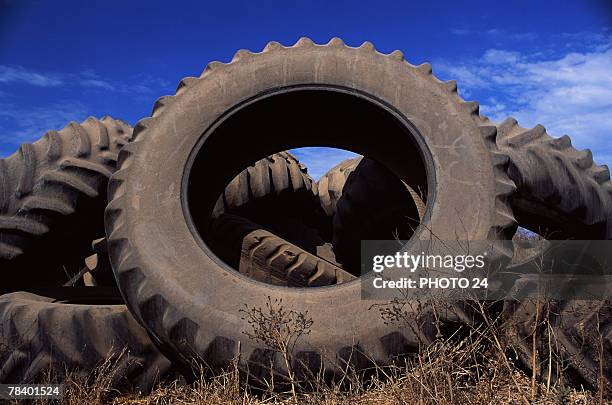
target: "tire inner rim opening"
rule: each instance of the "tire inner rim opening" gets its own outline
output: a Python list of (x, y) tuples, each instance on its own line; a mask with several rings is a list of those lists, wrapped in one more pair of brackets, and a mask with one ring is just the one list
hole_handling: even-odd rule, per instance
[[(435, 197), (435, 175), (432, 156), (421, 135), (411, 122), (390, 105), (368, 94), (352, 89), (322, 85), (305, 85), (276, 89), (240, 103), (224, 113), (203, 134), (191, 154), (183, 177), (182, 198), (183, 210), (192, 233), (203, 249), (211, 251), (230, 268), (238, 270), (239, 258), (229, 259), (219, 252), (212, 237), (213, 212), (226, 186), (243, 170), (257, 161), (275, 153), (301, 147), (318, 146), (345, 149), (362, 155), (382, 166), (412, 190), (417, 190), (427, 208), (418, 216), (420, 222), (408, 224), (402, 235), (411, 237), (418, 226), (426, 226)], [(347, 263), (344, 268), (358, 277), (360, 271), (358, 263)], [(371, 239), (392, 239), (371, 232)], [(368, 199), (382, 198), (375, 195), (366, 195)]]

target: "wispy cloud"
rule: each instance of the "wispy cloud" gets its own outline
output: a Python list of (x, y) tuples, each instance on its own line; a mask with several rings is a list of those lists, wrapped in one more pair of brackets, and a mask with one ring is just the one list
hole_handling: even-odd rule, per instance
[(130, 94), (153, 94), (159, 92), (161, 88), (165, 88), (170, 85), (166, 80), (148, 75), (140, 74), (130, 77), (125, 80), (114, 80), (100, 76), (95, 72), (91, 70), (87, 70), (77, 74), (77, 83), (82, 87), (89, 89)]
[(35, 86), (46, 87), (51, 87), (63, 85), (63, 82), (58, 75), (52, 74), (41, 73), (27, 69), (22, 66), (14, 65), (15, 66), (0, 65), (0, 83), (24, 83)]
[(87, 116), (86, 108), (81, 103), (65, 103), (63, 104), (53, 104), (45, 107), (29, 108), (20, 108), (14, 105), (6, 104), (0, 104), (0, 157), (7, 155), (15, 151), (20, 144), (26, 142), (31, 142), (37, 139), (47, 131), (52, 129), (59, 130), (72, 121), (82, 122)]
[(510, 32), (497, 28), (492, 28), (483, 30), (479, 29), (474, 29), (463, 27), (461, 28), (452, 28), (449, 30), (451, 34), (459, 36), (476, 35), (487, 35), (491, 37), (495, 37), (519, 41), (529, 41), (534, 40), (539, 38), (538, 34), (534, 32)]
[(112, 84), (109, 82), (103, 80), (97, 79), (85, 79), (80, 82), (81, 86), (85, 87), (102, 89), (110, 91), (115, 91), (116, 87)]
[(92, 70), (85, 70), (80, 72), (44, 73), (40, 72), (17, 65), (12, 66), (0, 65), (0, 84), (23, 84), (41, 87), (57, 87), (72, 88), (79, 87), (87, 90), (96, 91), (114, 92), (139, 95), (156, 93), (161, 89), (169, 86), (168, 82), (160, 78), (148, 75), (140, 74), (130, 76), (120, 80), (104, 77)]
[(539, 38), (538, 34), (534, 32), (511, 32), (501, 29), (497, 28), (493, 28), (486, 31), (486, 34), (493, 36), (504, 37), (502, 38), (520, 41), (529, 41), (534, 40)]
[(467, 35), (471, 34), (472, 32), (471, 30), (463, 28), (451, 28), (450, 30), (451, 34), (460, 36)]
[(578, 147), (593, 149), (596, 159), (602, 163), (612, 163), (612, 69), (612, 44), (609, 42), (583, 52), (570, 52), (556, 58), (504, 49), (488, 49), (480, 58), (460, 63), (441, 63), (434, 65), (443, 75), (457, 79), (463, 96), (482, 96), (481, 111), (497, 122), (509, 116), (516, 117), (523, 126), (530, 127), (540, 123), (547, 127), (549, 132), (558, 136), (568, 133)]
[(350, 159), (357, 156), (355, 153), (340, 149), (323, 147), (306, 147), (302, 148), (291, 150), (291, 151), (299, 160), (302, 163), (308, 168), (308, 172), (316, 181), (331, 168), (346, 159)]

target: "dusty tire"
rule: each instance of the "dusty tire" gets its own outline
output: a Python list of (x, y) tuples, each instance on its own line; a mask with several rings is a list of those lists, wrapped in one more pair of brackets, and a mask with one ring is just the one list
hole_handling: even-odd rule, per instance
[(571, 140), (567, 135), (560, 138), (551, 137), (541, 125), (528, 129), (520, 127), (515, 119), (510, 118), (497, 125), (498, 131), (497, 146), (510, 156), (509, 175), (517, 186), (517, 191), (511, 202), (516, 218), (521, 225), (546, 236), (550, 239), (612, 239), (612, 185), (608, 166), (595, 164), (590, 150), (577, 150), (572, 147)]
[[(101, 120), (89, 118), (81, 124), (71, 123), (60, 131), (49, 131), (35, 143), (22, 145), (18, 152), (0, 161), (0, 265), (3, 275), (2, 290), (7, 291), (26, 286), (31, 287), (34, 280), (46, 284), (60, 285), (67, 280), (63, 267), (75, 261), (80, 265), (89, 247), (90, 241), (104, 233), (103, 212), (107, 202), (106, 190), (109, 177), (115, 170), (118, 152), (131, 136), (132, 128), (124, 122), (106, 117)], [(46, 272), (39, 272), (42, 267)]]
[(341, 197), (343, 188), (349, 175), (355, 168), (361, 159), (361, 157), (351, 159), (347, 159), (330, 169), (321, 177), (317, 183), (318, 193), (321, 206), (325, 212), (330, 217), (332, 217), (336, 211), (336, 206), (339, 199)]
[(290, 152), (279, 152), (258, 161), (244, 170), (230, 182), (217, 202), (213, 215), (214, 219), (226, 212), (234, 212), (244, 210), (249, 205), (256, 203), (270, 205), (287, 204), (298, 209), (314, 209), (317, 192), (317, 185), (307, 173), (306, 169)]
[[(307, 314), (314, 321), (310, 334), (296, 343), (294, 359), (340, 375), (347, 362), (359, 368), (390, 362), (396, 355), (414, 350), (417, 339), (411, 330), (385, 323), (368, 301), (361, 301), (360, 282), (350, 282), (328, 287), (300, 289), (271, 286), (248, 279), (221, 262), (207, 247), (209, 217), (222, 187), (247, 163), (277, 151), (316, 144), (354, 150), (383, 162), (407, 182), (409, 176), (429, 185), (429, 209), (415, 237), (429, 239), (431, 230), (441, 238), (480, 240), (512, 237), (515, 223), (505, 198), (515, 190), (506, 173), (507, 157), (495, 150), (496, 127), (479, 125), (477, 104), (461, 101), (453, 85), (436, 80), (428, 64), (416, 67), (405, 62), (399, 50), (386, 56), (376, 51), (369, 42), (352, 49), (336, 38), (321, 47), (303, 38), (290, 48), (272, 42), (259, 54), (240, 50), (228, 65), (211, 62), (200, 78), (183, 79), (175, 96), (158, 99), (151, 116), (136, 124), (134, 140), (120, 152), (120, 170), (115, 173), (109, 186), (110, 202), (105, 215), (111, 261), (120, 287), (132, 312), (153, 335), (168, 345), (188, 364), (196, 357), (213, 368), (226, 366), (239, 356), (241, 367), (275, 358), (277, 354), (245, 336), (250, 324), (239, 314), (244, 305), (264, 309), (269, 300), (281, 300), (285, 310)], [(242, 136), (232, 161), (219, 162), (221, 153), (236, 143), (236, 136)], [(412, 160), (398, 154), (404, 146), (415, 152)], [(253, 122), (265, 123), (255, 137), (244, 135), (254, 133)], [(375, 124), (387, 142), (373, 136)], [(461, 148), (461, 154), (447, 153), (451, 148)], [(195, 189), (193, 184), (208, 184), (206, 189)], [(289, 133), (299, 119), (300, 129)], [(512, 253), (500, 250), (496, 253), (511, 257)], [(273, 366), (284, 372), (280, 361)], [(342, 122), (342, 129), (330, 124)]]
[(342, 195), (338, 201), (333, 221), (333, 236), (332, 243), (337, 260), (347, 269), (358, 275), (360, 271), (360, 253), (362, 240), (408, 240), (418, 226), (419, 214), (411, 194), (401, 181), (382, 165), (370, 159), (362, 159), (348, 177)]
[(215, 220), (210, 230), (213, 235), (211, 239), (211, 248), (229, 265), (243, 274), (256, 280), (276, 285), (295, 287), (311, 287), (336, 284), (349, 281), (356, 278), (335, 265), (324, 260), (279, 237), (268, 231), (261, 226), (247, 219), (233, 215), (224, 214)]
[[(51, 298), (22, 292), (0, 295), (0, 383), (30, 383), (44, 380), (46, 372), (55, 371), (55, 377), (61, 380), (67, 369), (81, 376), (87, 377), (108, 359), (116, 363), (116, 367), (106, 372), (115, 372), (112, 378), (114, 388), (129, 388), (145, 391), (151, 390), (153, 383), (171, 373), (171, 364), (151, 342), (146, 332), (131, 316), (125, 305), (90, 305), (56, 302)], [(124, 348), (128, 355), (117, 356)]]
[(571, 386), (597, 390), (599, 385), (599, 378), (604, 379), (604, 391), (612, 394), (612, 307), (610, 301), (584, 301), (580, 300), (553, 302), (539, 301), (540, 309), (536, 310), (536, 303), (532, 301), (507, 301), (504, 306), (504, 320), (503, 337), (508, 347), (509, 357), (530, 374), (533, 370), (533, 353), (532, 337), (535, 330), (536, 346), (537, 375), (543, 381), (547, 380), (549, 373), (553, 381), (560, 381)]
[(333, 236), (332, 243), (337, 260), (347, 269), (353, 269), (353, 274), (358, 274), (360, 267), (360, 249), (362, 240), (408, 240), (418, 225), (425, 212), (425, 205), (422, 200), (413, 189), (408, 186), (382, 165), (372, 159), (364, 158), (357, 161), (355, 166), (348, 176), (342, 194), (336, 204), (336, 211), (333, 218)]
[[(612, 187), (608, 167), (595, 165), (590, 150), (579, 151), (573, 148), (569, 137), (553, 138), (540, 124), (530, 129), (520, 127), (515, 119), (509, 118), (498, 125), (498, 147), (510, 156), (508, 173), (517, 186), (517, 191), (510, 201), (519, 225), (535, 231), (549, 239), (612, 239)], [(534, 302), (526, 300), (521, 302), (507, 301), (504, 306), (505, 336), (511, 355), (519, 365), (532, 373), (532, 332), (536, 330), (538, 357), (538, 375), (543, 379), (548, 378), (549, 367), (553, 379), (559, 379), (578, 387), (582, 386), (598, 390), (598, 377), (604, 378), (607, 392), (611, 392), (612, 331), (610, 301), (570, 301), (546, 302), (554, 308), (549, 315), (539, 317), (536, 329), (536, 308)], [(548, 341), (552, 341), (552, 353), (550, 349)], [(600, 362), (603, 373), (600, 377)]]
[[(349, 176), (355, 169), (364, 157), (356, 157), (358, 158), (348, 159), (335, 166), (322, 176), (317, 183), (320, 203), (326, 214), (331, 217), (335, 214), (336, 210), (337, 204), (342, 195), (343, 189)], [(426, 207), (421, 195), (414, 190), (410, 186), (405, 185), (413, 199), (419, 215), (419, 219), (423, 218)], [(398, 191), (402, 193), (403, 189)]]
[(318, 201), (316, 182), (307, 173), (307, 169), (290, 153), (285, 151), (273, 154), (244, 169), (224, 188), (222, 196), (218, 200), (213, 211), (212, 217), (217, 218), (224, 213), (240, 215), (264, 226), (272, 230), (280, 236), (300, 245), (310, 252), (315, 253), (318, 246), (325, 244), (325, 240), (330, 239), (331, 222), (322, 211)]

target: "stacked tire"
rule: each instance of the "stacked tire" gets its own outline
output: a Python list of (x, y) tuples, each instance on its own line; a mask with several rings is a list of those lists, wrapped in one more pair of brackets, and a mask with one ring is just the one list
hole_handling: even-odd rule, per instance
[[(270, 42), (260, 54), (239, 50), (230, 63), (210, 62), (200, 77), (181, 79), (175, 95), (158, 98), (150, 117), (140, 120), (133, 129), (120, 120), (92, 118), (48, 134), (0, 162), (0, 260), (4, 274), (0, 302), (0, 383), (35, 382), (46, 370), (66, 368), (87, 374), (114, 355), (120, 363), (114, 384), (147, 391), (159, 380), (204, 367), (217, 373), (234, 365), (261, 381), (296, 370), (333, 379), (352, 367), (357, 370), (388, 365), (441, 337), (440, 322), (453, 334), (458, 324), (479, 322), (460, 305), (438, 306), (427, 303), (408, 311), (409, 326), (386, 322), (361, 295), (360, 241), (396, 238), (410, 254), (413, 240), (487, 240), (494, 247), (488, 259), (508, 264), (514, 255), (507, 243), (520, 225), (533, 230), (547, 230), (561, 238), (611, 239), (612, 233), (612, 185), (607, 167), (594, 165), (590, 151), (574, 150), (568, 137), (551, 138), (541, 126), (524, 130), (512, 118), (497, 125), (480, 115), (478, 104), (460, 99), (455, 81), (438, 81), (428, 64), (410, 65), (398, 50), (384, 55), (367, 42), (354, 49), (336, 38), (322, 46), (302, 37), (293, 47)], [(598, 368), (594, 347), (577, 344), (573, 324), (605, 332), (604, 358), (611, 354), (610, 315), (605, 304), (588, 306), (583, 317), (566, 316), (553, 331), (564, 341), (558, 355), (572, 354), (569, 363), (582, 382), (592, 387), (603, 377), (612, 378), (608, 366)], [(300, 315), (308, 329), (307, 338), (295, 340), (290, 362), (261, 340), (247, 338), (251, 324), (244, 310), (270, 308), (271, 303), (282, 303), (284, 313)], [(316, 183), (289, 150), (307, 145), (324, 145), (352, 150), (365, 155), (336, 165)], [(526, 303), (506, 302), (500, 316), (508, 322), (529, 324), (535, 310)], [(527, 326), (506, 331), (507, 342), (517, 350), (515, 356), (526, 368), (527, 339), (531, 336)], [(137, 362), (125, 360), (112, 350), (123, 347)], [(576, 307), (576, 303), (562, 303), (560, 313)]]

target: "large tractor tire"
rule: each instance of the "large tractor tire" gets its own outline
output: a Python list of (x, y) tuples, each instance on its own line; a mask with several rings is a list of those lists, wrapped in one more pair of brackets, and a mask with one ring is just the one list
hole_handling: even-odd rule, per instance
[(356, 162), (357, 164), (348, 176), (343, 192), (336, 205), (336, 210), (333, 220), (333, 236), (332, 243), (336, 259), (343, 264), (344, 268), (352, 270), (354, 274), (359, 274), (361, 257), (361, 240), (408, 240), (414, 232), (425, 212), (425, 205), (420, 197), (408, 186), (381, 164), (371, 159), (363, 158)]
[(224, 189), (215, 206), (212, 216), (216, 219), (224, 213), (239, 215), (262, 225), (286, 239), (303, 247), (313, 254), (331, 238), (331, 222), (322, 211), (317, 197), (317, 184), (307, 173), (307, 169), (290, 153), (285, 151), (273, 154), (256, 162), (240, 172)]
[(596, 165), (590, 150), (575, 150), (568, 135), (557, 138), (548, 135), (545, 128), (539, 124), (531, 129), (521, 128), (515, 119), (510, 118), (497, 125), (498, 131), (497, 146), (510, 156), (509, 176), (516, 183), (517, 191), (511, 202), (516, 217), (520, 225), (546, 236), (549, 239), (612, 239), (612, 184), (608, 167), (604, 165)]
[(112, 377), (112, 386), (116, 388), (126, 388), (144, 391), (150, 390), (155, 382), (172, 373), (171, 363), (162, 355), (151, 341), (145, 330), (133, 318), (124, 304), (110, 304), (88, 305), (69, 298), (58, 301), (53, 298), (22, 292), (0, 295), (0, 384), (10, 384), (44, 382), (49, 373), (59, 381), (66, 377), (66, 371), (88, 378), (106, 362), (111, 365), (100, 378)]
[[(297, 240), (316, 252), (317, 247), (325, 244), (316, 230), (307, 226), (304, 222), (313, 217), (317, 208), (316, 184), (307, 173), (307, 169), (289, 152), (279, 152), (258, 161), (241, 172), (226, 186), (215, 207), (213, 218), (227, 216), (226, 212), (237, 213), (265, 221), (269, 227), (275, 228), (289, 237)], [(92, 244), (94, 254), (86, 258), (85, 263), (89, 274), (84, 274), (87, 279), (91, 278), (94, 285), (105, 286), (114, 286), (115, 282), (108, 256), (106, 238), (96, 239)], [(223, 237), (224, 242), (228, 243), (227, 236), (216, 231), (215, 236)], [(228, 217), (237, 217), (231, 213)], [(243, 219), (246, 224), (250, 221)], [(225, 220), (218, 223), (229, 222)]]
[(272, 206), (278, 210), (280, 204), (286, 204), (298, 212), (304, 209), (313, 210), (316, 206), (317, 184), (307, 173), (306, 168), (290, 152), (279, 152), (258, 161), (241, 172), (228, 184), (216, 205), (213, 214), (215, 219), (225, 212), (236, 212), (258, 203), (258, 207), (249, 209), (251, 212), (266, 206)]
[(352, 280), (356, 278), (332, 263), (326, 261), (277, 236), (259, 225), (239, 216), (224, 214), (215, 220), (211, 228), (211, 248), (228, 264), (243, 274), (256, 280), (276, 285), (295, 287), (312, 287), (336, 284)]
[[(607, 166), (595, 164), (590, 150), (575, 150), (568, 135), (557, 138), (550, 136), (541, 124), (529, 129), (519, 126), (515, 119), (509, 118), (498, 125), (498, 147), (509, 155), (510, 161), (508, 172), (511, 179), (516, 183), (517, 191), (510, 201), (519, 225), (543, 235), (548, 239), (577, 239), (595, 240), (612, 238), (612, 184)], [(536, 335), (536, 348), (537, 373), (543, 379), (563, 380), (570, 385), (599, 389), (600, 382), (604, 381), (604, 391), (611, 392), (612, 371), (609, 366), (612, 358), (612, 344), (611, 303), (607, 301), (568, 300), (555, 302), (543, 299), (537, 305), (533, 300), (507, 301), (504, 305), (504, 335), (513, 359), (529, 373), (533, 373), (533, 333)], [(534, 260), (539, 261), (543, 252), (532, 254)]]
[[(16, 153), (0, 161), (0, 266), (2, 273), (1, 292), (32, 286), (37, 283), (59, 286), (68, 279), (64, 271), (74, 264), (79, 267), (89, 248), (90, 241), (104, 233), (103, 214), (107, 201), (107, 181), (115, 169), (118, 152), (130, 139), (133, 129), (122, 121), (106, 117), (101, 120), (89, 118), (81, 124), (73, 122), (60, 131), (49, 131), (39, 140), (31, 144), (23, 144)], [(45, 268), (44, 274), (38, 270)]]
[[(363, 159), (369, 160), (371, 159), (360, 157), (351, 159), (347, 159), (332, 168), (321, 177), (317, 183), (320, 203), (326, 214), (331, 217), (336, 213), (337, 204), (341, 197), (348, 178)], [(417, 192), (404, 183), (403, 187), (398, 189), (397, 192), (403, 194), (406, 188), (412, 197), (417, 209), (420, 219), (424, 216), (426, 207), (421, 194)], [(390, 181), (387, 179), (380, 179), (380, 181)], [(390, 173), (391, 177), (394, 174)]]
[[(245, 307), (265, 311), (270, 302), (282, 302), (283, 313), (300, 314), (312, 321), (308, 333), (296, 342), (292, 359), (297, 362), (307, 362), (309, 368), (339, 375), (350, 365), (358, 369), (390, 363), (396, 356), (418, 350), (416, 331), (385, 322), (369, 301), (361, 299), (361, 283), (356, 281), (316, 288), (285, 288), (251, 280), (223, 263), (209, 248), (211, 214), (224, 186), (248, 164), (280, 150), (316, 145), (350, 149), (381, 162), (414, 189), (427, 190), (428, 211), (412, 238), (452, 240), (485, 240), (510, 239), (516, 226), (507, 199), (516, 188), (506, 175), (507, 157), (496, 149), (496, 126), (480, 125), (477, 104), (461, 100), (453, 83), (442, 83), (432, 75), (430, 65), (413, 66), (405, 62), (400, 51), (382, 55), (369, 42), (352, 49), (336, 38), (325, 45), (316, 45), (305, 37), (289, 48), (272, 41), (260, 54), (240, 50), (229, 64), (211, 62), (200, 77), (181, 80), (176, 95), (157, 100), (151, 117), (141, 120), (135, 127), (134, 140), (120, 152), (119, 167), (109, 185), (110, 202), (105, 215), (110, 256), (119, 286), (131, 311), (146, 328), (189, 366), (195, 359), (215, 369), (228, 366), (237, 358), (242, 369), (259, 362), (286, 375), (286, 369), (278, 354), (267, 345), (246, 336), (252, 326), (242, 313)], [(509, 260), (513, 253), (495, 244), (491, 255)], [(224, 151), (233, 150), (233, 160), (224, 159)]]
[[(503, 335), (511, 359), (530, 374), (534, 371), (532, 360), (536, 359), (536, 373), (542, 381), (552, 380), (553, 383), (560, 381), (567, 385), (595, 390), (599, 389), (601, 383), (603, 389), (608, 395), (612, 394), (612, 303), (608, 301), (569, 300), (569, 301), (524, 300), (522, 301), (507, 301), (504, 306), (503, 318), (504, 322)], [(535, 334), (535, 348), (533, 344), (534, 333)]]

